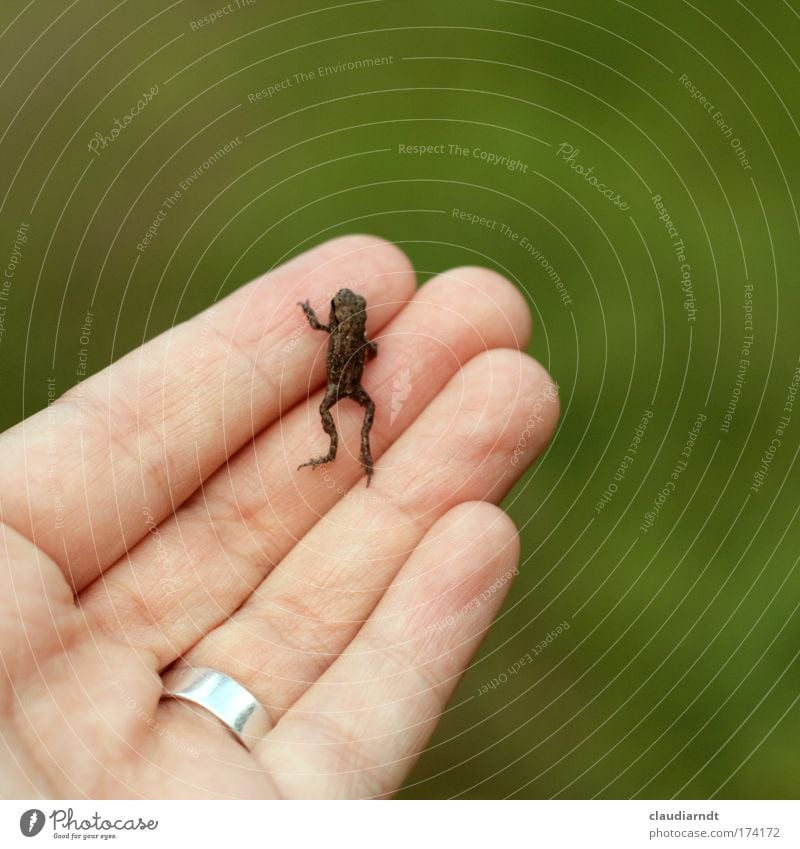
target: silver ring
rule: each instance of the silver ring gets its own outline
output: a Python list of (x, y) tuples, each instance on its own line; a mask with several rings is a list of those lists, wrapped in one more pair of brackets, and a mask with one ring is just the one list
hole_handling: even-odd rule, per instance
[(162, 696), (177, 699), (195, 704), (219, 719), (247, 749), (251, 750), (270, 730), (271, 722), (265, 709), (251, 693), (232, 678), (214, 668), (180, 666), (165, 673), (162, 678), (164, 690)]

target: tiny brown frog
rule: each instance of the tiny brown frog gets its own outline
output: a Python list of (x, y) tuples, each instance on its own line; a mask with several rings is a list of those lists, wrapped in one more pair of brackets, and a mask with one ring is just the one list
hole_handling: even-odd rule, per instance
[(324, 432), (330, 436), (330, 447), (327, 454), (302, 464), (297, 468), (321, 465), (335, 460), (338, 444), (338, 436), (330, 409), (342, 398), (351, 398), (366, 409), (361, 432), (360, 460), (366, 472), (368, 487), (373, 473), (373, 463), (369, 442), (369, 434), (374, 418), (375, 404), (360, 383), (366, 358), (371, 359), (377, 355), (377, 344), (366, 337), (366, 299), (346, 288), (341, 288), (332, 299), (328, 325), (321, 324), (308, 302), (299, 303), (313, 329), (327, 331), (330, 335), (327, 357), (327, 390), (319, 408)]

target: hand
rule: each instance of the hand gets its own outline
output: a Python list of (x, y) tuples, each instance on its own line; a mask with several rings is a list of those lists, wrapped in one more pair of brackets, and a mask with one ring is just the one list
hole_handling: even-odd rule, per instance
[[(418, 290), (408, 261), (397, 248), (372, 237), (353, 236), (324, 244), (242, 288), (187, 323), (177, 326), (65, 393), (49, 407), (0, 436), (0, 576), (0, 722), (7, 755), (0, 767), (1, 797), (372, 797), (393, 794), (406, 776), (501, 604), (518, 563), (517, 531), (496, 504), (548, 442), (559, 414), (555, 391), (545, 370), (518, 349), (527, 345), (530, 319), (520, 292), (493, 271), (465, 267), (436, 277)], [(378, 406), (371, 442), (378, 462), (368, 491), (357, 459), (362, 408), (346, 400), (336, 407), (342, 443), (335, 464), (297, 471), (297, 463), (328, 445), (317, 412), (322, 395), (326, 339), (311, 331), (297, 300), (324, 305), (340, 285), (354, 285), (368, 302), (370, 336), (380, 335), (380, 354), (364, 372), (364, 385)], [(176, 700), (161, 700), (161, 672), (177, 659), (226, 672), (255, 694), (269, 712), (273, 729), (250, 753), (218, 721)]]

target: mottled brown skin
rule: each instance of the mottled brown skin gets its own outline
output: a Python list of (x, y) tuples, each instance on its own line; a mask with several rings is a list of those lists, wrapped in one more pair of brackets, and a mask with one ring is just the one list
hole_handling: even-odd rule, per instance
[(328, 454), (300, 465), (314, 467), (333, 461), (337, 453), (338, 436), (330, 408), (343, 398), (351, 398), (366, 409), (361, 432), (360, 460), (366, 472), (368, 487), (373, 473), (373, 463), (369, 442), (369, 434), (374, 418), (375, 404), (360, 384), (366, 358), (371, 359), (377, 354), (377, 344), (367, 338), (365, 327), (366, 321), (366, 299), (343, 287), (332, 299), (328, 326), (322, 324), (307, 301), (300, 304), (312, 328), (327, 331), (330, 335), (327, 357), (327, 388), (320, 409), (323, 428), (330, 438), (330, 446)]

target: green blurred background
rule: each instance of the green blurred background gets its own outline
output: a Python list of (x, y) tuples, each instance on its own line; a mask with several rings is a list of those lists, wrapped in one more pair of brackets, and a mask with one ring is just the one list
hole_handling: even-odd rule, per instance
[[(78, 380), (81, 329), (88, 311), (95, 315), (85, 373), (89, 374), (286, 258), (332, 236), (355, 231), (377, 233), (403, 247), (424, 279), (453, 265), (485, 264), (512, 278), (529, 301), (537, 324), (531, 349), (560, 385), (564, 416), (548, 453), (506, 502), (522, 533), (524, 567), (506, 606), (402, 794), (409, 797), (793, 797), (797, 795), (798, 659), (798, 455), (800, 411), (784, 409), (798, 364), (800, 113), (800, 8), (796, 1), (603, 2), (560, 0), (544, 4), (482, 0), (234, 3), (214, 24), (191, 26), (224, 2), (6, 0), (0, 14), (3, 176), (0, 180), (0, 261), (19, 261), (0, 296), (3, 429), (46, 405), (49, 379), (59, 394)], [(136, 247), (167, 196), (202, 162), (235, 137), (242, 141), (186, 190), (144, 253)], [(99, 156), (86, 147), (156, 85), (158, 94)], [(646, 515), (669, 482), (698, 416), (706, 417), (667, 497), (648, 526)], [(400, 154), (401, 144), (461, 145), (469, 156)], [(501, 222), (519, 237), (453, 218), (454, 207)], [(784, 414), (789, 416), (760, 487), (753, 483)], [(471, 156), (475, 148), (521, 161), (515, 172)], [(629, 208), (609, 201), (574, 165), (590, 168)], [(633, 460), (620, 472), (640, 422), (652, 412)], [(340, 72), (301, 81), (293, 75), (340, 63)], [(253, 103), (247, 96), (289, 78), (291, 84)], [(652, 196), (659, 195), (678, 235), (669, 231)], [(533, 649), (563, 622), (569, 624), (537, 654)], [(748, 364), (740, 368), (742, 345), (750, 335)], [(371, 57), (374, 67), (346, 66)]]

